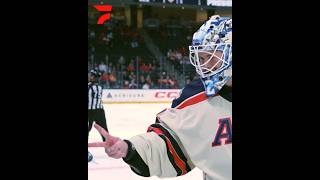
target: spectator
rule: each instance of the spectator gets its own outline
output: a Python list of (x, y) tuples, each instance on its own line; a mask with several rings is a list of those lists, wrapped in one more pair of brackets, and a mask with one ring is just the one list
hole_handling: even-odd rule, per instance
[(127, 67), (127, 71), (132, 72), (135, 70), (132, 59)]
[(150, 85), (146, 82), (145, 82), (142, 87), (142, 89), (150, 89)]
[(107, 72), (104, 72), (100, 79), (101, 84), (103, 88), (104, 89), (108, 88), (110, 86), (109, 81), (109, 76)]
[(124, 81), (123, 89), (129, 89), (129, 81), (127, 80)]
[(132, 79), (129, 85), (129, 89), (134, 89), (138, 88), (137, 83), (136, 85), (135, 79)]
[(111, 88), (117, 88), (115, 87), (116, 85), (116, 80), (117, 82), (116, 76), (114, 71), (109, 75), (110, 87)]
[(103, 62), (102, 61), (99, 65), (98, 70), (102, 73), (107, 72), (107, 67), (105, 63)]

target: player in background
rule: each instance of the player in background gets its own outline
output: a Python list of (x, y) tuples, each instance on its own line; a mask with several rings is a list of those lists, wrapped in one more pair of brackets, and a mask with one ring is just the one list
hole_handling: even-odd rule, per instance
[(157, 114), (156, 123), (150, 126), (147, 133), (141, 134), (133, 137), (128, 140), (122, 140), (109, 134), (96, 124), (93, 126), (108, 140), (105, 142), (88, 143), (88, 147), (104, 147), (108, 156), (115, 158), (122, 158), (136, 174), (147, 177), (151, 176), (166, 177), (174, 177), (183, 175), (189, 172), (196, 166), (203, 171), (205, 180), (228, 180), (232, 179), (232, 71), (232, 19), (218, 16), (212, 16), (212, 17), (202, 25), (198, 31), (194, 33), (192, 43), (189, 47), (190, 55), (190, 60), (200, 78), (193, 81), (184, 88), (179, 98), (174, 100), (171, 107)]

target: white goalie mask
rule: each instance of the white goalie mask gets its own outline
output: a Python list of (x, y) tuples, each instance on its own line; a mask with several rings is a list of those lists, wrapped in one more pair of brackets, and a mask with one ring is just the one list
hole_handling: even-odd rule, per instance
[(189, 56), (191, 64), (196, 68), (196, 71), (200, 76), (204, 84), (207, 96), (212, 96), (216, 94), (232, 76), (232, 19), (227, 17), (222, 17), (215, 15), (217, 16), (213, 16), (200, 27), (199, 30), (194, 33), (193, 37), (192, 44), (189, 48)]

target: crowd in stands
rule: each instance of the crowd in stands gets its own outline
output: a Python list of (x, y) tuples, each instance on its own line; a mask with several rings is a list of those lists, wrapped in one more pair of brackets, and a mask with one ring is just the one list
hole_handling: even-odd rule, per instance
[[(127, 26), (124, 21), (111, 20), (104, 26), (93, 24), (88, 24), (88, 71), (93, 68), (97, 70), (102, 74), (99, 80), (103, 88), (140, 89), (153, 89), (157, 88), (164, 89), (177, 89), (183, 86), (172, 73), (163, 71), (160, 67), (160, 63), (151, 54), (144, 43), (141, 32), (136, 28)], [(184, 38), (182, 43), (171, 43), (171, 41), (176, 41), (177, 38), (181, 39), (181, 33), (178, 33), (178, 30), (170, 30), (161, 28), (158, 30), (161, 35), (151, 34), (151, 36), (159, 46), (166, 56), (166, 60), (174, 65), (175, 69), (181, 73), (185, 71), (185, 65), (190, 65), (187, 46), (189, 30), (183, 33)], [(192, 78), (192, 76), (186, 73), (186, 82), (189, 82)], [(165, 44), (170, 45), (163, 48)]]
[(88, 61), (88, 71), (91, 69), (95, 69), (99, 71), (101, 75), (99, 79), (101, 85), (105, 88), (118, 89), (116, 88), (127, 89), (178, 89), (179, 87), (178, 83), (176, 78), (170, 75), (165, 72), (160, 73), (155, 65), (151, 63), (146, 64), (141, 58), (137, 57), (135, 61), (131, 60), (126, 64), (123, 55), (119, 59), (119, 63), (115, 64), (111, 62), (107, 65), (104, 61), (93, 65)]

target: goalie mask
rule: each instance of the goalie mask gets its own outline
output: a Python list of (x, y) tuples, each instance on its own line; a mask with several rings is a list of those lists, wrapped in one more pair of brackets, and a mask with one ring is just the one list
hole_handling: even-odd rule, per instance
[(204, 23), (193, 35), (192, 46), (189, 46), (189, 56), (191, 64), (196, 67), (196, 72), (199, 74), (204, 85), (207, 96), (212, 96), (216, 94), (225, 84), (232, 76), (232, 19), (225, 17), (216, 16), (212, 16), (209, 20)]

